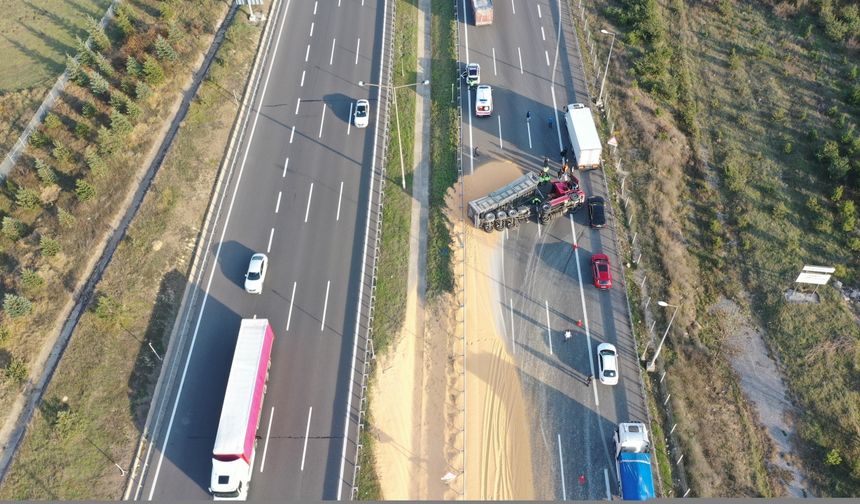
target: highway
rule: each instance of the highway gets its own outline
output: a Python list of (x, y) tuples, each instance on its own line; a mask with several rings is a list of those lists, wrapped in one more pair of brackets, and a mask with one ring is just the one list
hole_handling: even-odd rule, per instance
[[(358, 300), (367, 293), (363, 266), (367, 260), (366, 233), (376, 225), (369, 221), (371, 175), (377, 152), (378, 88), (358, 87), (357, 81), (379, 82), (386, 0), (281, 0), (269, 20), (274, 34), (261, 66), (259, 85), (238, 150), (236, 168), (226, 182), (199, 286), (199, 302), (191, 311), (187, 347), (179, 351), (177, 379), (165, 402), (164, 420), (154, 433), (139, 500), (212, 499), (208, 491), (213, 446), (240, 318), (269, 318), (276, 335), (249, 496), (251, 500), (311, 500), (349, 498), (354, 467), (356, 390), (354, 370), (361, 368), (362, 352), (355, 352), (364, 315)], [(270, 265), (261, 296), (243, 291), (244, 273), (253, 252), (267, 252)], [(367, 97), (371, 102), (370, 126), (364, 130), (353, 127), (350, 116), (354, 100)]]
[[(617, 422), (647, 418), (624, 289), (621, 261), (615, 238), (617, 224), (613, 210), (608, 211), (608, 226), (601, 230), (590, 229), (585, 208), (570, 216), (564, 216), (543, 227), (531, 221), (503, 234), (503, 290), (496, 318), (520, 372), (532, 432), (533, 472), (537, 499), (604, 499), (617, 494), (612, 435)], [(588, 103), (596, 113), (588, 93), (567, 0), (495, 0), (493, 25), (475, 27), (468, 0), (460, 0), (459, 11), (466, 14), (466, 22), (459, 22), (460, 64), (480, 63), (482, 83), (493, 85), (494, 113), (489, 119), (474, 116), (474, 92), (463, 86), (463, 142), (461, 153), (466, 174), (488, 161), (509, 160), (526, 169), (539, 172), (545, 155), (550, 158), (553, 173), (558, 170), (562, 146), (570, 147), (561, 109), (568, 103)], [(588, 375), (597, 375), (596, 346), (603, 341), (615, 344), (619, 352), (621, 381), (615, 387), (587, 382)], [(611, 259), (614, 287), (606, 293), (592, 286), (590, 256), (601, 251)], [(587, 196), (609, 197), (601, 170), (574, 172)], [(574, 329), (574, 337), (566, 343), (562, 335), (567, 328)], [(479, 147), (480, 157), (473, 157), (474, 147)]]

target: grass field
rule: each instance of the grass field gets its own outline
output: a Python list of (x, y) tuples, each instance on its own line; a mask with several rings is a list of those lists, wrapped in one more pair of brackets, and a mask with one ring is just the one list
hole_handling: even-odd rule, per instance
[(5, 2), (0, 20), (0, 55), (5, 63), (0, 68), (0, 154), (5, 155), (43, 99), (45, 94), (64, 70), (66, 54), (74, 55), (77, 51), (76, 36), (83, 40), (87, 38), (86, 25), (88, 16), (100, 20), (110, 4), (110, 0), (29, 0)]
[(0, 492), (1, 499), (120, 499), (125, 480), (114, 463), (128, 469), (149, 407), (150, 393), (160, 368), (149, 344), (162, 356), (184, 290), (193, 248), (238, 107), (232, 96), (242, 94), (261, 29), (248, 24), (245, 16), (239, 13), (169, 152), (142, 206), (100, 283), (94, 301), (79, 323)]
[(635, 187), (636, 217), (651, 293), (683, 304), (666, 354), (669, 383), (694, 496), (764, 496), (781, 493), (781, 483), (765, 460), (775, 456), (738, 388), (723, 342), (731, 327), (723, 327), (711, 308), (724, 296), (742, 306), (763, 329), (767, 345), (780, 359), (791, 396), (800, 413), (794, 421), (801, 441), (800, 450), (818, 496), (860, 496), (860, 413), (856, 371), (860, 357), (860, 329), (849, 307), (832, 287), (820, 288), (821, 303), (814, 306), (788, 304), (783, 297), (803, 263), (837, 266), (837, 278), (851, 285), (860, 285), (860, 248), (856, 212), (860, 191), (860, 139), (855, 126), (860, 121), (857, 46), (860, 24), (856, 3), (838, 1), (751, 3), (724, 0), (691, 4), (680, 0), (599, 1), (590, 14), (594, 23), (619, 31), (610, 72), (610, 91), (631, 186)]

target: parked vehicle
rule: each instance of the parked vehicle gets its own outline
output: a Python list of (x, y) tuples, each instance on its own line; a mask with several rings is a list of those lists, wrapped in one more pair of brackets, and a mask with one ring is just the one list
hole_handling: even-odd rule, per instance
[(492, 89), (490, 85), (483, 84), (477, 86), (475, 104), (475, 112), (477, 117), (487, 117), (492, 115), (493, 107)]
[(615, 432), (614, 439), (616, 450), (616, 467), (619, 491), (623, 500), (644, 500), (653, 499), (655, 495), (651, 463), (650, 444), (647, 429), (644, 423), (621, 423)]
[(229, 375), (213, 450), (212, 469), (209, 489), (215, 500), (246, 500), (254, 464), (256, 440), (268, 375), (274, 333), (268, 319), (242, 319)]
[(597, 348), (597, 357), (598, 363), (599, 381), (606, 385), (616, 385), (619, 380), (618, 354), (615, 346), (609, 343), (600, 343)]
[(588, 198), (587, 203), (590, 224), (592, 228), (600, 228), (604, 227), (606, 223), (605, 212), (605, 202), (603, 198), (599, 196), (595, 196)]
[(471, 0), (474, 16), (476, 26), (490, 25), (493, 21), (493, 4), (492, 0)]
[(593, 254), (591, 260), (594, 286), (603, 290), (612, 288), (612, 278), (609, 257), (604, 254)]
[(358, 128), (366, 128), (369, 123), (369, 116), (370, 110), (369, 101), (365, 99), (361, 99), (356, 102), (355, 106), (354, 117), (354, 125)]
[(476, 63), (469, 63), (467, 67), (465, 74), (466, 82), (470, 88), (476, 86), (480, 83), (480, 65)]
[(565, 120), (573, 152), (575, 157), (574, 166), (580, 169), (599, 167), (601, 162), (602, 146), (590, 109), (580, 103), (568, 104), (565, 114)]

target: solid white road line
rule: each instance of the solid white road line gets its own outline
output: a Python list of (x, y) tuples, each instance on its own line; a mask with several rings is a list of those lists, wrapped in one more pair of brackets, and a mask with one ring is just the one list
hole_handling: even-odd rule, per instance
[(547, 332), (547, 336), (549, 344), (550, 350), (550, 355), (553, 355), (553, 350), (551, 334), (550, 317), (548, 306), (548, 302), (549, 301), (545, 300), (546, 318)]
[(498, 123), (499, 135), (500, 145), (500, 149), (503, 150), (504, 148), (502, 136), (502, 130), (501, 119), (500, 115), (501, 114), (497, 115)]
[(609, 477), (607, 468), (604, 468), (605, 490), (606, 488), (606, 500), (612, 500), (610, 486)]
[(310, 185), (309, 194), (308, 200), (306, 208), (306, 212), (304, 220), (305, 223), (307, 223), (309, 215), (309, 211), (311, 204), (314, 184), (313, 181)]
[(321, 138), (323, 130), (324, 120), (327, 104), (324, 103), (323, 111), (322, 112), (320, 126), (318, 136), (318, 138)]
[(333, 38), (332, 46), (331, 50), (330, 59), (330, 67), (333, 63), (333, 56), (335, 48), (336, 40), (336, 38)]
[(516, 355), (516, 342), (515, 337), (514, 320), (513, 305), (513, 301), (511, 297), (510, 302), (510, 306), (511, 328), (512, 340), (513, 354)]
[(563, 500), (567, 500), (566, 493), (566, 488), (564, 470), (564, 463), (561, 443), (560, 434), (561, 433), (557, 434), (557, 435), (560, 464), (561, 479), (563, 495)]
[(542, 18), (542, 14), (540, 5), (538, 3), (537, 8), (539, 19)]
[(303, 70), (300, 85), (300, 87), (303, 87), (305, 79), (306, 72), (307, 71)]
[(336, 221), (339, 221), (339, 217), (341, 208), (342, 197), (343, 191), (344, 182), (342, 181), (341, 181), (338, 201), (336, 217)]
[(297, 104), (295, 109), (295, 113), (296, 115), (298, 114), (301, 101), (301, 98), (298, 98), (297, 100)]
[(361, 43), (360, 36), (357, 40), (356, 54), (355, 59), (355, 65), (359, 64), (358, 63), (360, 47), (360, 41)]
[(310, 44), (307, 44), (305, 60), (306, 63), (308, 61), (309, 55)]
[[(554, 116), (558, 116), (557, 115), (558, 108), (556, 99), (555, 90), (554, 91), (555, 86), (551, 84), (551, 94), (553, 102)], [(562, 142), (561, 133), (561, 126), (556, 128), (558, 142), (559, 146), (560, 151), (564, 146)]]
[(529, 143), (529, 147), (531, 150), (532, 146), (532, 140), (531, 136), (530, 123), (527, 122), (527, 130)]
[(297, 283), (294, 280), (294, 283), (290, 300), (290, 304), (288, 312), (288, 317), (286, 326), (285, 331), (289, 331), (294, 302)]
[(309, 36), (310, 37), (312, 37), (313, 36), (314, 28), (315, 23), (313, 22), (312, 21)]
[(270, 438), (270, 434), (271, 430), (273, 417), (274, 413), (274, 405), (271, 409), (267, 430), (260, 468), (261, 474), (264, 470), (266, 458), (267, 451)]
[(351, 130), (352, 119), (353, 115), (353, 110), (354, 104), (350, 102), (350, 110), (348, 118), (348, 124), (347, 135), (349, 135)]
[[(181, 377), (176, 396), (161, 449), (159, 458), (150, 488), (150, 492), (147, 499), (151, 501), (154, 495), (172, 429), (187, 374), (188, 369), (205, 309), (216, 268), (212, 267), (206, 287), (204, 291), (204, 295)], [(252, 125), (245, 153), (242, 159), (231, 199), (228, 208), (221, 234), (215, 254), (214, 263), (218, 262), (224, 239), (244, 169), (250, 150), (250, 145), (254, 135), (261, 107), (258, 107)], [(291, 0), (287, 0), (283, 16), (276, 39), (272, 60), (274, 60), (277, 53)], [(259, 104), (265, 98), (268, 82), (274, 66), (270, 64), (263, 86)]]
[(545, 31), (543, 26), (541, 26), (541, 28), (542, 40), (545, 41)]
[(329, 296), (330, 286), (330, 279), (327, 283), (326, 293), (325, 296), (323, 313), (321, 323), (321, 331), (323, 331), (325, 327), (325, 322), (327, 311), (327, 304)]
[(521, 74), (523, 74), (524, 73), (523, 69), (523, 65), (522, 61), (521, 50), (519, 46), (517, 49), (518, 52), (519, 64)]
[[(580, 292), (584, 326), (587, 340), (587, 351), (591, 375), (596, 377), (594, 371), (594, 359), (592, 356), (592, 346), (590, 336), (588, 317), (586, 309), (580, 262), (578, 251), (578, 247), (573, 216), (569, 214), (572, 234), (572, 240), (574, 247), (574, 255), (576, 259), (576, 266)], [(592, 381), (595, 402), (599, 407), (599, 401), (597, 391), (597, 378)]]
[(290, 138), (289, 143), (292, 144), (295, 132), (295, 125), (294, 125), (291, 130)]
[(515, 16), (516, 13), (515, 7), (514, 3), (514, 0), (511, 0), (512, 11)]
[(548, 52), (549, 51), (545, 50), (545, 57), (547, 66), (550, 66), (550, 61), (548, 56)]
[(278, 198), (276, 204), (275, 213), (277, 214), (279, 211), (280, 204), (282, 196), (282, 191), (279, 191), (278, 196)]
[(271, 227), (269, 239), (267, 247), (267, 252), (268, 254), (271, 250), (271, 247), (273, 239), (274, 231), (274, 226), (272, 229)]
[(301, 464), (300, 471), (303, 471), (305, 463), (306, 452), (309, 436), (309, 429), (311, 421), (312, 413), (312, 406), (309, 409), (309, 414), (306, 429), (306, 434), (304, 444)]
[(495, 49), (493, 46), (492, 51), (492, 55), (494, 72), (494, 76), (497, 76), (497, 65), (496, 58)]
[(287, 171), (289, 163), (289, 158), (286, 158), (284, 165), (283, 173), (282, 174), (282, 178), (285, 178)]

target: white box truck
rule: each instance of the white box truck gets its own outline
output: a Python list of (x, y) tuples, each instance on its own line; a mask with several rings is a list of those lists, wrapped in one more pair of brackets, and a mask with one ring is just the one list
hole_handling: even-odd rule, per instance
[(580, 169), (600, 167), (602, 147), (590, 109), (581, 103), (568, 104), (565, 114), (566, 125), (572, 146), (574, 157), (574, 166)]
[(209, 489), (215, 500), (246, 500), (254, 462), (256, 440), (267, 379), (274, 333), (268, 319), (242, 319), (232, 362), (213, 451), (211, 479)]

